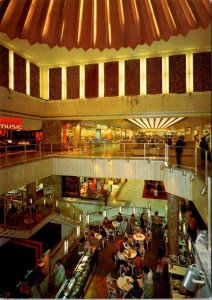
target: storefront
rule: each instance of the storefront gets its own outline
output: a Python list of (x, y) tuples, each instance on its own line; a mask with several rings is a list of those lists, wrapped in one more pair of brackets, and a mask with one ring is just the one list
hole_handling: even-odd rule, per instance
[(80, 177), (74, 176), (63, 176), (62, 179), (62, 183), (63, 197), (69, 197), (87, 199), (92, 199), (106, 201), (112, 190), (113, 179), (94, 178)]

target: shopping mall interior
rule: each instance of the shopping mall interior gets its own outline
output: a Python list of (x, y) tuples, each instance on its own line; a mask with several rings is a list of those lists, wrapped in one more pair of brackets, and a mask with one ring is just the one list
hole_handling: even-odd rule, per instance
[[(211, 294), (211, 5), (209, 0), (112, 0), (20, 0), (0, 0), (0, 238), (0, 260), (1, 268), (0, 298), (82, 298), (86, 299), (121, 298), (209, 298)], [(139, 294), (134, 294), (137, 284)]]

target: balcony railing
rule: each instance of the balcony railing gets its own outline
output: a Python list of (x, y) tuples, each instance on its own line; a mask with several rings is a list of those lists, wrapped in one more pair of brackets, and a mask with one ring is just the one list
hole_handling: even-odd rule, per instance
[[(55, 156), (73, 157), (109, 158), (137, 159), (146, 160), (160, 160), (164, 161), (166, 166), (170, 166), (174, 167), (177, 166), (176, 159), (176, 147), (174, 146), (163, 143), (139, 143), (132, 141), (120, 141), (122, 142), (110, 143), (98, 143), (68, 144), (38, 144), (22, 145), (0, 146), (0, 168), (12, 165), (27, 162), (38, 159)], [(192, 170), (196, 175), (207, 176), (211, 169), (211, 152), (205, 151), (198, 147), (195, 147), (191, 142), (191, 146), (185, 146), (183, 150), (181, 167)], [(203, 150), (205, 154), (205, 159), (201, 161), (201, 153)]]

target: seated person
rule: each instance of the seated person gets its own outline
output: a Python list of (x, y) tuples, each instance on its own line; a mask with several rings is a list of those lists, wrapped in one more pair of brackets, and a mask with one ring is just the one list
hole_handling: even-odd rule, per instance
[(126, 248), (126, 250), (131, 248), (130, 244), (129, 243), (128, 237), (125, 237), (124, 239), (123, 246), (125, 250)]
[(89, 239), (89, 235), (90, 236), (94, 233), (94, 229), (92, 225), (90, 225), (88, 231), (86, 231), (86, 234)]
[(123, 252), (124, 252), (125, 249), (122, 247), (121, 246), (118, 252), (117, 251), (117, 256), (118, 260), (125, 261), (126, 261), (126, 259)]
[(118, 234), (121, 235), (124, 233), (127, 228), (128, 223), (128, 219), (126, 218), (125, 218), (120, 225), (118, 229)]
[(99, 231), (103, 238), (107, 237), (107, 234), (104, 227), (102, 226), (104, 225), (100, 225), (99, 230)]
[(129, 296), (133, 296), (133, 298), (137, 298), (137, 299), (141, 298), (144, 292), (145, 291), (141, 288), (137, 279), (137, 276), (134, 275), (133, 277), (132, 275), (133, 281), (132, 283), (133, 287), (130, 291), (129, 294)]
[(102, 224), (105, 228), (109, 228), (110, 226), (110, 222), (108, 218), (106, 217), (105, 217)]
[(88, 240), (91, 247), (97, 249), (99, 248), (99, 240), (96, 238), (94, 233), (92, 233), (92, 234), (89, 238), (89, 240)]
[(117, 216), (116, 221), (120, 222), (120, 224), (123, 220), (122, 214), (119, 212)]

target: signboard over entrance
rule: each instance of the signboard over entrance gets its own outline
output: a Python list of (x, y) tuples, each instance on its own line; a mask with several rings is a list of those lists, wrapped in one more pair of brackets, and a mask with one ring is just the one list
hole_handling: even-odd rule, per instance
[(22, 130), (23, 126), (23, 120), (18, 118), (2, 117), (0, 117), (0, 129), (7, 129)]

